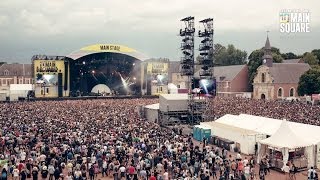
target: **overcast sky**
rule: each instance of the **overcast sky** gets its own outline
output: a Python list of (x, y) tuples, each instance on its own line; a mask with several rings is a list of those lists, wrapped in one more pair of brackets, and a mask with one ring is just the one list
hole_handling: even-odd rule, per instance
[[(298, 0), (213, 0), (85, 0), (0, 0), (0, 61), (30, 63), (32, 55), (36, 54), (59, 55), (66, 55), (85, 46), (98, 43), (114, 43), (129, 46), (151, 57), (165, 57), (175, 60), (179, 59), (180, 53), (179, 48), (181, 38), (177, 36), (182, 24), (179, 20), (184, 17), (190, 15), (195, 16), (196, 21), (209, 17), (214, 17), (215, 35), (215, 43), (228, 44), (234, 44), (237, 48), (245, 50), (249, 53), (253, 50), (263, 46), (266, 38), (266, 30), (270, 31), (269, 35), (272, 46), (280, 48), (281, 52), (293, 52), (298, 54), (315, 49), (320, 49), (320, 0), (310, 0), (306, 1)], [(308, 9), (311, 13), (311, 33), (286, 35), (279, 32), (279, 12), (283, 9)], [(196, 30), (201, 26), (196, 22)]]

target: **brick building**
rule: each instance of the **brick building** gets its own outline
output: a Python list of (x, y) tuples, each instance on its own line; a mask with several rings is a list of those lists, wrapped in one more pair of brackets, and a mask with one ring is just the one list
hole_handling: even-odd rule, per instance
[(177, 86), (178, 89), (187, 89), (188, 84), (187, 83), (188, 79), (187, 76), (182, 76), (180, 72), (180, 62), (178, 61), (171, 61), (169, 67), (169, 83), (171, 83)]
[[(241, 95), (246, 92), (248, 91), (248, 66), (246, 65), (233, 65), (229, 66), (220, 66), (214, 67), (214, 76), (216, 79), (217, 96), (234, 96)], [(198, 71), (194, 77), (199, 78), (199, 71)]]
[(273, 63), (273, 58), (272, 58), (270, 42), (268, 36), (264, 48), (263, 64), (257, 69), (257, 73), (254, 79), (253, 84), (253, 99), (269, 99), (271, 100), (289, 98), (287, 97), (293, 98), (298, 96), (297, 89), (299, 81), (300, 76), (310, 69), (309, 64), (303, 63), (302, 59), (287, 60), (283, 63)]
[(33, 81), (31, 64), (19, 64), (16, 63), (12, 64), (2, 64), (0, 67), (0, 85), (1, 89), (4, 89), (9, 88), (10, 84), (32, 84)]
[(5, 100), (6, 97), (9, 97), (10, 93), (10, 84), (32, 84), (33, 82), (32, 72), (31, 68), (31, 64), (5, 64), (7, 63), (0, 65), (0, 97), (1, 101)]
[[(235, 96), (238, 94), (243, 94), (243, 92), (247, 92), (248, 90), (248, 66), (246, 65), (234, 65), (230, 66), (220, 66), (214, 67), (214, 77), (216, 78), (217, 86), (217, 95), (220, 96)], [(181, 76), (180, 71), (179, 73), (180, 66), (180, 62), (170, 62), (169, 75), (169, 82), (174, 84), (179, 88), (183, 88), (181, 89), (187, 88), (187, 82), (188, 80), (186, 76)], [(195, 78), (199, 78), (199, 74), (200, 68), (195, 68), (199, 70), (195, 73)]]

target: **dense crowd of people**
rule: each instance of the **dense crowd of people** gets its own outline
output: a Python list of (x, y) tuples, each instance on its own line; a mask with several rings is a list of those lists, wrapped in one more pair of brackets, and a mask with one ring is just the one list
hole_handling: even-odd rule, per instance
[[(208, 145), (206, 139), (202, 142), (194, 142), (190, 135), (183, 134), (181, 130), (170, 129), (145, 120), (139, 114), (139, 106), (156, 103), (159, 99), (107, 99), (103, 100), (42, 101), (9, 103), (0, 104), (0, 180), (12, 179), (17, 180), (31, 178), (35, 180), (40, 179), (59, 179), (76, 180), (109, 178), (118, 179), (164, 180), (173, 179), (201, 179), (208, 180), (212, 177), (218, 179), (253, 179), (257, 177), (263, 180), (268, 172), (268, 160), (263, 160), (258, 171), (256, 168), (254, 158), (241, 158), (240, 154), (232, 155), (225, 150), (214, 147)], [(288, 104), (280, 102), (275, 102), (230, 98), (217, 98), (215, 104), (215, 112), (218, 117), (228, 113), (235, 114), (246, 113), (277, 118), (286, 118), (305, 123), (318, 124), (319, 116), (319, 107), (300, 104)]]
[(158, 99), (107, 99), (104, 100), (43, 101), (31, 102), (23, 102), (0, 104), (0, 130), (1, 140), (0, 157), (1, 179), (23, 179), (31, 178), (35, 180), (40, 179), (61, 179), (74, 180), (110, 178), (119, 179), (149, 179), (153, 180), (184, 179), (208, 179), (213, 176), (220, 179), (233, 179), (237, 178), (248, 179), (254, 176), (254, 170), (253, 161), (231, 156), (224, 150), (208, 146), (206, 142), (195, 144), (190, 135), (183, 135), (181, 130), (177, 131), (162, 127), (154, 123), (143, 120), (138, 113), (138, 106), (156, 103)]
[(215, 116), (218, 118), (226, 114), (232, 114), (236, 115), (241, 114), (250, 114), (260, 116), (268, 117), (278, 119), (286, 119), (291, 121), (296, 122), (315, 125), (320, 125), (320, 105), (313, 105), (305, 103), (299, 102), (278, 101), (260, 100), (240, 98), (222, 98), (216, 97), (213, 104)]

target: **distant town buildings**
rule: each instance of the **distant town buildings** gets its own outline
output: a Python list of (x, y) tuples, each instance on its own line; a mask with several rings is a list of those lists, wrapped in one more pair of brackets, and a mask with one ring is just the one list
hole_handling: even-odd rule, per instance
[(33, 83), (33, 79), (31, 67), (31, 64), (16, 64), (18, 63), (11, 64), (7, 64), (5, 63), (0, 65), (0, 101), (3, 101), (10, 97), (10, 85), (13, 84), (31, 84)]
[(33, 79), (32, 72), (31, 64), (19, 64), (15, 63), (13, 64), (9, 64), (3, 63), (5, 64), (0, 65), (0, 89), (1, 91), (5, 91), (9, 89), (11, 83), (12, 84), (31, 84), (33, 83)]

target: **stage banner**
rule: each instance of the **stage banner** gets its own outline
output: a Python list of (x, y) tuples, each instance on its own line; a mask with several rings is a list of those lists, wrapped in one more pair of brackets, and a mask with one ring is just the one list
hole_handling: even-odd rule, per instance
[(80, 49), (83, 51), (87, 51), (102, 52), (120, 52), (125, 53), (136, 52), (136, 50), (130, 48), (125, 46), (112, 44), (97, 44), (89, 46), (88, 46)]
[(58, 82), (58, 73), (62, 73), (63, 78), (64, 77), (65, 69), (65, 65), (63, 60), (35, 60), (33, 61), (34, 69), (34, 76), (36, 84), (47, 84), (45, 85), (49, 86), (51, 85), (56, 86)]
[(150, 62), (152, 63), (148, 63), (147, 68), (148, 75), (149, 74), (167, 74), (168, 72), (168, 63), (162, 63), (154, 62)]

